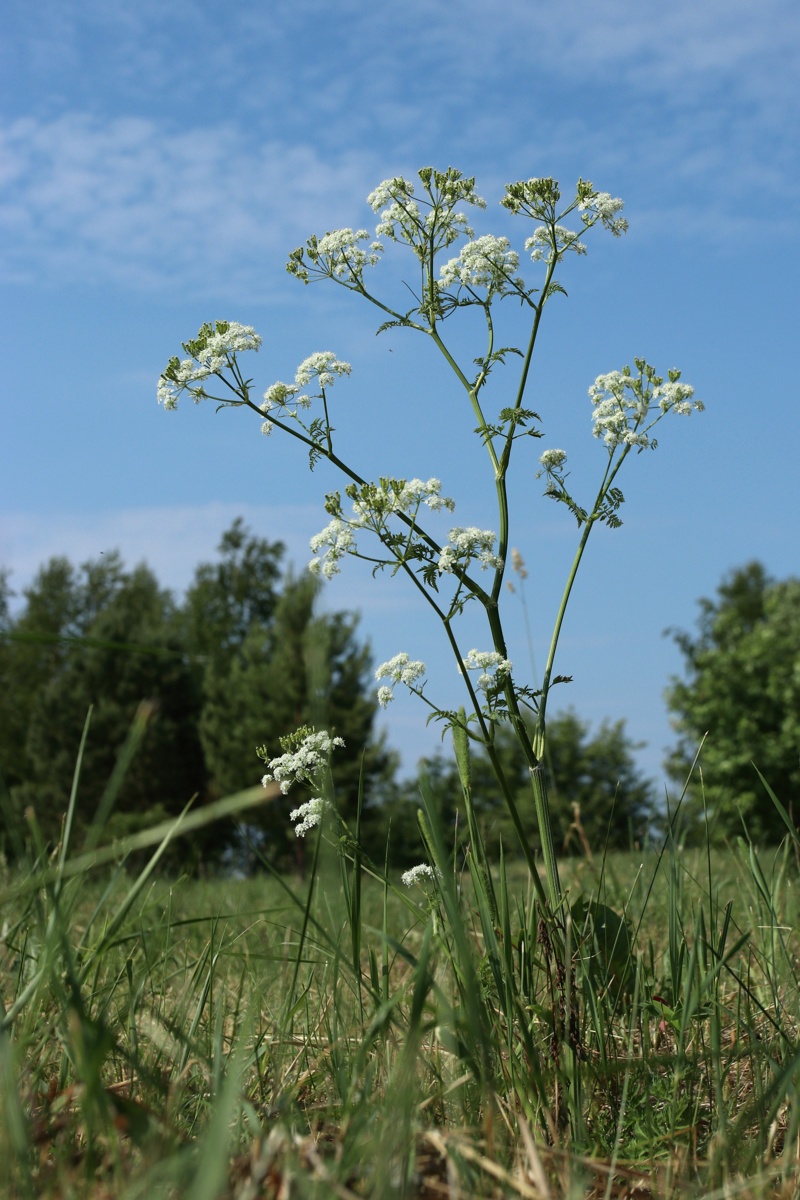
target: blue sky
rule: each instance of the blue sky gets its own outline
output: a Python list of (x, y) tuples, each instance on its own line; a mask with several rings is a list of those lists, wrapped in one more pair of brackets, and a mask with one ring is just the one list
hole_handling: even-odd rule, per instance
[[(239, 3), (96, 0), (10, 0), (0, 52), (0, 290), (6, 351), (0, 414), (0, 556), (20, 591), (49, 554), (64, 553), (78, 562), (117, 546), (130, 564), (145, 557), (165, 584), (179, 591), (237, 514), (263, 536), (284, 540), (298, 566), (308, 559), (307, 539), (327, 522), (321, 500), (338, 481), (322, 464), (312, 476), (294, 447), (262, 438), (247, 414), (192, 407), (166, 414), (155, 403), (155, 382), (168, 357), (209, 318), (254, 324), (265, 340), (250, 369), (259, 388), (284, 378), (312, 351), (331, 348), (355, 368), (335, 391), (341, 443), (363, 475), (440, 476), (461, 524), (495, 528), (491, 483), (460, 397), (424, 341), (400, 330), (374, 338), (377, 315), (333, 286), (303, 287), (284, 272), (286, 254), (313, 232), (375, 222), (364, 197), (380, 180), (430, 164), (473, 173), (489, 205), (476, 230), (528, 237), (497, 205), (506, 181), (553, 174), (567, 191), (581, 175), (625, 202), (631, 230), (623, 240), (597, 234), (559, 275), (569, 294), (547, 307), (529, 402), (542, 415), (547, 441), (570, 452), (575, 488), (589, 493), (602, 472), (602, 447), (592, 440), (587, 388), (596, 376), (642, 355), (662, 370), (677, 365), (708, 406), (706, 413), (665, 423), (658, 450), (626, 463), (624, 527), (594, 534), (564, 630), (557, 668), (575, 679), (557, 698), (590, 720), (626, 718), (646, 769), (657, 778), (670, 731), (662, 691), (681, 659), (663, 630), (693, 625), (698, 596), (712, 594), (723, 573), (757, 556), (778, 577), (797, 574), (800, 424), (795, 389), (800, 12), (793, 0), (568, 3), (409, 0), (398, 10), (357, 0)], [(402, 650), (429, 663), (431, 693), (444, 704), (458, 703), (458, 681), (438, 632), (401, 581), (377, 581), (353, 562), (323, 595), (325, 606), (358, 608), (378, 662)], [(524, 555), (536, 662), (540, 667), (576, 537), (572, 519), (541, 495), (534, 454), (520, 455), (513, 478), (512, 542)], [(398, 700), (386, 717), (389, 735), (409, 766), (439, 740), (413, 702)], [(529, 658), (518, 595), (506, 597), (509, 652), (523, 678)], [(464, 642), (489, 648), (482, 630), (468, 625)], [(459, 345), (468, 361), (474, 355), (468, 330)]]

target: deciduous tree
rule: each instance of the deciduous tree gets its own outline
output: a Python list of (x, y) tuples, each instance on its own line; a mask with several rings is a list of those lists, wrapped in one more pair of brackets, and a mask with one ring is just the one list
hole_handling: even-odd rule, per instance
[(732, 571), (719, 585), (715, 599), (701, 598), (696, 634), (673, 632), (685, 660), (686, 679), (673, 679), (666, 694), (680, 740), (666, 763), (670, 774), (682, 784), (705, 735), (701, 758), (702, 782), (696, 773), (686, 803), (689, 819), (698, 823), (703, 812), (703, 795), (712, 827), (719, 836), (742, 832), (742, 820), (753, 839), (776, 840), (785, 834), (784, 824), (760, 782), (753, 765), (757, 766), (788, 810), (800, 821), (800, 580), (774, 581), (756, 561)]

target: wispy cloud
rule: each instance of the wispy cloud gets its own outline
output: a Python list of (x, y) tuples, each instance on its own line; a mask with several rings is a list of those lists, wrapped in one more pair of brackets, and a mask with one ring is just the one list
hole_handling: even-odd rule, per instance
[(252, 147), (237, 129), (221, 126), (169, 134), (148, 119), (120, 118), (106, 122), (83, 115), (67, 114), (49, 122), (22, 117), (0, 131), (0, 228), (4, 245), (2, 269), (6, 279), (60, 282), (66, 279), (107, 280), (159, 291), (173, 283), (222, 293), (254, 289), (259, 272), (281, 266), (288, 250), (323, 220), (323, 211), (334, 216), (369, 186), (368, 155), (349, 150), (334, 161), (323, 159), (309, 146), (269, 143)]
[(523, 173), (592, 171), (600, 184), (620, 191), (645, 221), (672, 217), (673, 235), (688, 237), (713, 229), (716, 236), (736, 240), (759, 202), (774, 213), (793, 200), (799, 163), (797, 141), (787, 135), (800, 115), (796, 83), (800, 44), (800, 12), (793, 0), (735, 0), (643, 5), (636, 0), (578, 0), (562, 7), (511, 0), (487, 14), (484, 0), (465, 0), (457, 6), (407, 0), (403, 22), (365, 0), (341, 0), (335, 14), (318, 0), (264, 7), (248, 0), (226, 12), (221, 37), (217, 3), (128, 4), (118, 0), (61, 0), (33, 8), (14, 0), (15, 22), (4, 51), (6, 120), (0, 127), (0, 278), (11, 281), (111, 283), (150, 292), (178, 288), (250, 299), (267, 296), (287, 252), (312, 231), (357, 222), (365, 193), (387, 173), (412, 169), (423, 156), (479, 171), (483, 186)]

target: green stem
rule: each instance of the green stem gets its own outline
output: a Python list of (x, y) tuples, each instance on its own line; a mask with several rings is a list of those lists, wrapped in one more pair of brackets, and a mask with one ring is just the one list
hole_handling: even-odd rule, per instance
[(538, 759), (542, 756), (545, 732), (545, 713), (556, 652), (564, 618), (574, 582), (593, 526), (599, 518), (602, 504), (621, 466), (630, 450), (627, 444), (612, 471), (613, 451), (611, 456), (592, 511), (586, 521), (562, 596), (552, 635), (543, 678), (534, 746)]
[[(444, 343), (434, 325), (427, 331), (434, 342), (468, 394), (473, 410), (478, 421), (478, 431), (483, 435), (489, 431), (477, 394), (477, 388), (470, 383)], [(497, 477), (500, 470), (500, 465), (490, 438), (486, 437), (485, 442)]]

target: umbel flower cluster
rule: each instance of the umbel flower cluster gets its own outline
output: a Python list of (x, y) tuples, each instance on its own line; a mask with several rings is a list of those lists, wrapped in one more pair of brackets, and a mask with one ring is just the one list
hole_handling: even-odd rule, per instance
[(325, 808), (325, 801), (321, 798), (313, 798), (290, 812), (290, 820), (295, 823), (294, 832), (297, 837), (304, 837), (307, 832), (321, 823)]
[(380, 705), (385, 708), (394, 698), (393, 685), (402, 683), (414, 691), (418, 691), (415, 684), (426, 675), (426, 665), (420, 661), (412, 661), (407, 653), (402, 652), (380, 665), (375, 672), (375, 678), (379, 681), (385, 678), (389, 678), (392, 686), (383, 685), (378, 689), (377, 696)]
[(422, 863), (411, 868), (402, 873), (401, 880), (404, 886), (411, 887), (415, 885), (423, 886), (426, 881), (436, 882), (441, 876), (439, 870), (426, 863)]
[(237, 353), (261, 348), (262, 340), (252, 327), (233, 322), (218, 321), (214, 323), (205, 323), (194, 340), (183, 344), (183, 349), (190, 357), (182, 360), (175, 356), (170, 359), (158, 382), (157, 393), (158, 402), (167, 410), (175, 410), (181, 392), (187, 391), (196, 403), (208, 397), (201, 383), (212, 376), (222, 377), (223, 370), (233, 368)]
[(694, 400), (694, 388), (680, 382), (680, 371), (671, 370), (666, 384), (644, 360), (636, 358), (635, 363), (640, 376), (633, 376), (629, 367), (598, 376), (589, 390), (589, 397), (595, 406), (592, 413), (593, 436), (602, 440), (611, 450), (620, 445), (655, 448), (657, 444), (649, 435), (649, 429), (666, 413), (673, 412), (679, 415), (690, 415), (692, 411), (704, 411), (703, 401)]
[[(300, 422), (303, 428), (307, 428), (300, 418), (298, 410), (311, 408), (313, 399), (324, 399), (326, 389), (333, 385), (337, 377), (350, 376), (352, 369), (350, 364), (336, 358), (332, 351), (315, 352), (306, 358), (297, 368), (293, 385), (278, 381), (271, 385), (264, 394), (261, 410), (267, 418), (272, 413), (281, 418)], [(272, 420), (268, 419), (262, 423), (262, 433), (269, 435), (274, 427)], [(319, 390), (313, 397), (301, 391), (315, 382)]]
[(468, 671), (480, 670), (482, 674), (478, 677), (477, 684), (478, 689), (484, 692), (499, 688), (512, 673), (512, 663), (496, 651), (479, 651), (473, 648), (462, 661), (464, 668)]
[[(374, 237), (365, 229), (342, 228), (311, 239), (291, 253), (286, 269), (306, 284), (317, 278), (328, 278), (367, 295), (364, 277), (365, 269), (377, 266), (385, 246), (384, 239), (410, 247), (420, 262), (428, 263), (460, 237), (468, 238), (457, 255), (440, 266), (437, 279), (428, 281), (434, 291), (486, 291), (488, 301), (496, 296), (517, 295), (525, 299), (529, 294), (523, 280), (518, 276), (519, 256), (506, 237), (485, 234), (476, 238), (467, 213), (459, 205), (485, 210), (486, 202), (476, 191), (474, 177), (465, 177), (452, 167), (442, 172), (426, 167), (418, 173), (423, 192), (418, 193), (415, 184), (400, 176), (385, 180), (367, 196), (367, 202), (379, 218)], [(559, 206), (561, 194), (555, 180), (546, 176), (508, 185), (501, 203), (510, 211), (542, 222), (524, 242), (533, 262), (553, 264), (570, 251), (585, 255), (586, 247), (578, 235), (599, 223), (616, 237), (624, 233), (629, 225), (622, 215), (623, 200), (595, 190), (589, 181), (578, 180), (576, 200), (562, 212)], [(576, 212), (582, 225), (580, 230), (569, 229), (557, 219)]]
[(270, 760), (266, 746), (258, 747), (257, 754), (266, 762), (267, 770), (262, 779), (262, 787), (271, 782), (277, 782), (282, 793), (286, 794), (294, 783), (316, 784), (320, 772), (327, 766), (332, 750), (345, 744), (341, 737), (333, 737), (325, 731), (316, 731), (312, 728), (304, 726), (279, 741), (284, 754)]
[(452, 512), (455, 506), (453, 499), (441, 495), (441, 480), (434, 478), (425, 481), (415, 478), (408, 481), (382, 477), (379, 482), (348, 486), (347, 495), (352, 501), (352, 514), (346, 517), (342, 509), (340, 495), (332, 492), (325, 506), (334, 517), (326, 527), (311, 539), (310, 548), (315, 556), (307, 566), (313, 574), (320, 574), (329, 579), (340, 571), (340, 560), (347, 554), (357, 555), (356, 534), (359, 530), (369, 530), (386, 542), (391, 518), (399, 515), (408, 518), (407, 528), (413, 530), (421, 507), (435, 513), (443, 509)]

